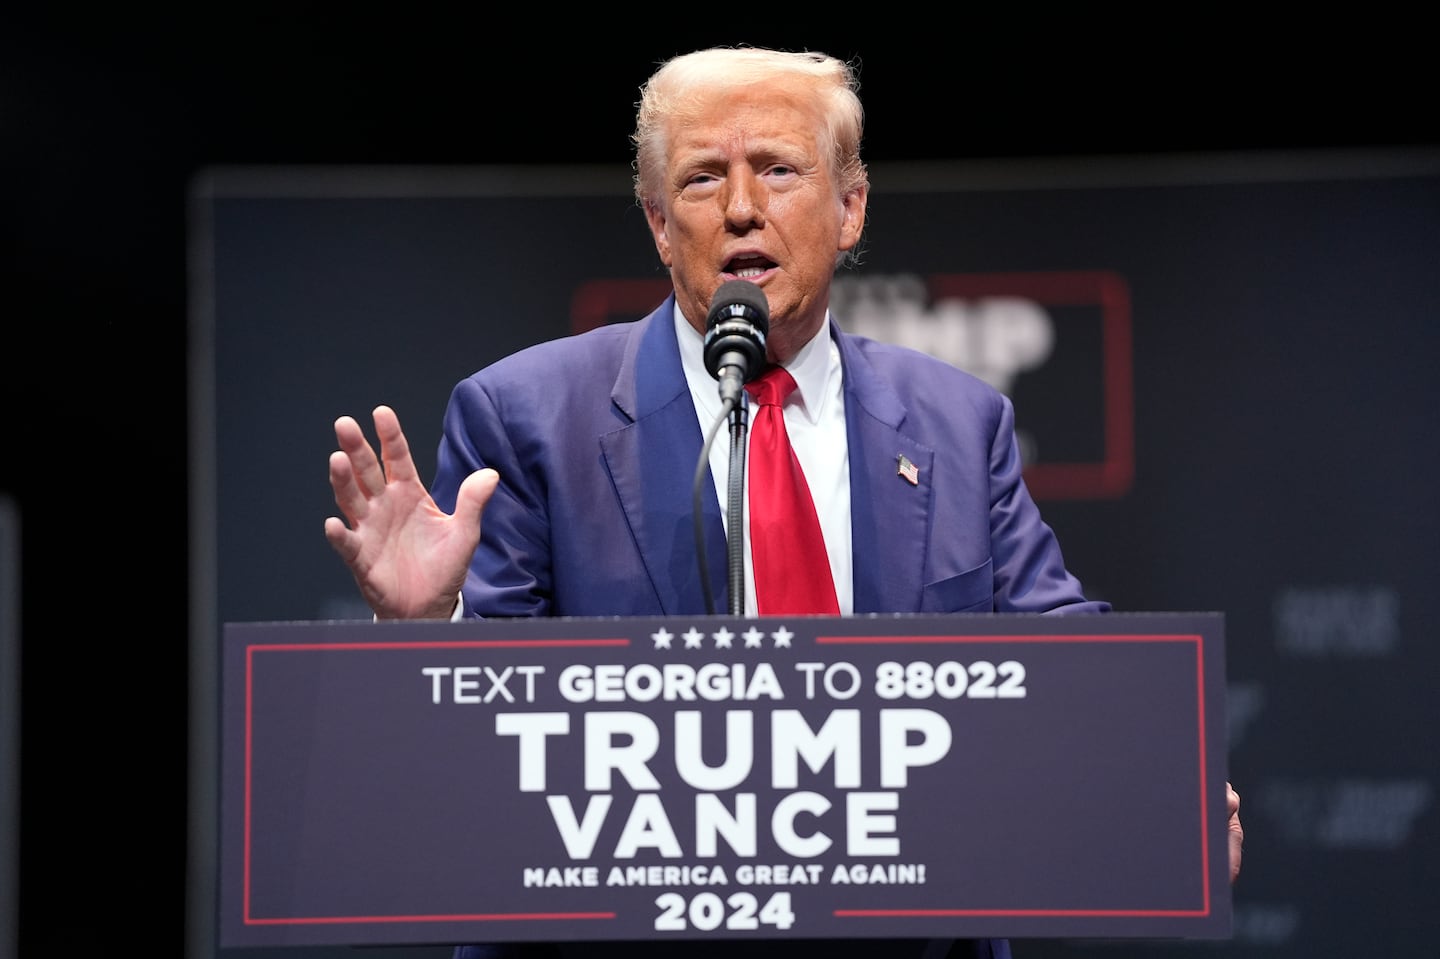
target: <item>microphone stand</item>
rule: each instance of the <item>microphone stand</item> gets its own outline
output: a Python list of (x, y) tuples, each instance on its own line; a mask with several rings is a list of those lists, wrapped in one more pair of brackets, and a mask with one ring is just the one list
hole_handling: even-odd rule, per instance
[(730, 415), (730, 463), (728, 479), (727, 514), (729, 518), (728, 552), (730, 613), (738, 618), (745, 613), (744, 527), (744, 503), (746, 468), (746, 438), (748, 427), (748, 395), (742, 391), (741, 401), (732, 408)]
[(769, 306), (765, 293), (754, 283), (736, 278), (723, 283), (713, 296), (707, 317), (703, 353), (706, 368), (718, 382), (722, 411), (708, 430), (693, 484), (695, 533), (698, 563), (707, 612), (713, 615), (714, 603), (705, 557), (701, 495), (708, 468), (709, 452), (722, 422), (729, 417), (731, 444), (726, 507), (730, 612), (743, 617), (745, 607), (744, 546), (744, 492), (748, 396), (743, 387), (752, 374), (764, 368), (766, 355), (765, 338), (769, 328)]

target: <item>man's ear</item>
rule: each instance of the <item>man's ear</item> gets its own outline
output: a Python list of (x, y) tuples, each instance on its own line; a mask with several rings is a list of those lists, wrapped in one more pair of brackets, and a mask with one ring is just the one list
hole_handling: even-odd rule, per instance
[(666, 227), (667, 221), (664, 211), (656, 201), (647, 199), (644, 203), (644, 209), (647, 221), (651, 230), (657, 251), (663, 265), (667, 268), (671, 267), (670, 246)]
[(841, 198), (843, 218), (842, 222), (839, 249), (843, 251), (853, 250), (859, 242), (864, 228), (868, 195), (868, 184), (863, 184)]

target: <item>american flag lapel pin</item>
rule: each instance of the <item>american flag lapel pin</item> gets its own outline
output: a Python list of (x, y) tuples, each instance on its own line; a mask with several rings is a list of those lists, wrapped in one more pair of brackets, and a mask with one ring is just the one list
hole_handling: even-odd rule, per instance
[(905, 479), (913, 486), (918, 486), (918, 478), (919, 468), (903, 454), (897, 454), (897, 474)]

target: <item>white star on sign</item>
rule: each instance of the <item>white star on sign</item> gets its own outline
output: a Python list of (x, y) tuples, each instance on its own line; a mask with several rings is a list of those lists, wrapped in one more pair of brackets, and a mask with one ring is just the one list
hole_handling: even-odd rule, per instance
[(782, 625), (779, 629), (771, 634), (775, 648), (790, 648), (790, 641), (795, 635)]
[(723, 648), (727, 649), (731, 648), (732, 642), (734, 635), (726, 627), (722, 626), (718, 631), (712, 634), (716, 648)]
[(662, 626), (659, 631), (651, 634), (655, 649), (670, 649), (673, 635)]
[(692, 628), (682, 635), (684, 640), (686, 649), (698, 649), (702, 648), (704, 634), (693, 626)]
[(753, 626), (743, 634), (746, 648), (761, 648), (764, 636), (764, 633), (757, 628)]

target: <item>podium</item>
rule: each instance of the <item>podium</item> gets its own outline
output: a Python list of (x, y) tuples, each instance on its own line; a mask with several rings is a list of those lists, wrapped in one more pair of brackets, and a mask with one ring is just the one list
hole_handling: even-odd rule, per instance
[(219, 934), (222, 947), (669, 939), (972, 937), (1228, 938), (1231, 924), (1227, 839), (1223, 616), (1218, 613), (1115, 613), (1093, 616), (983, 614), (769, 618), (719, 616), (430, 622), (227, 623), (223, 636)]

